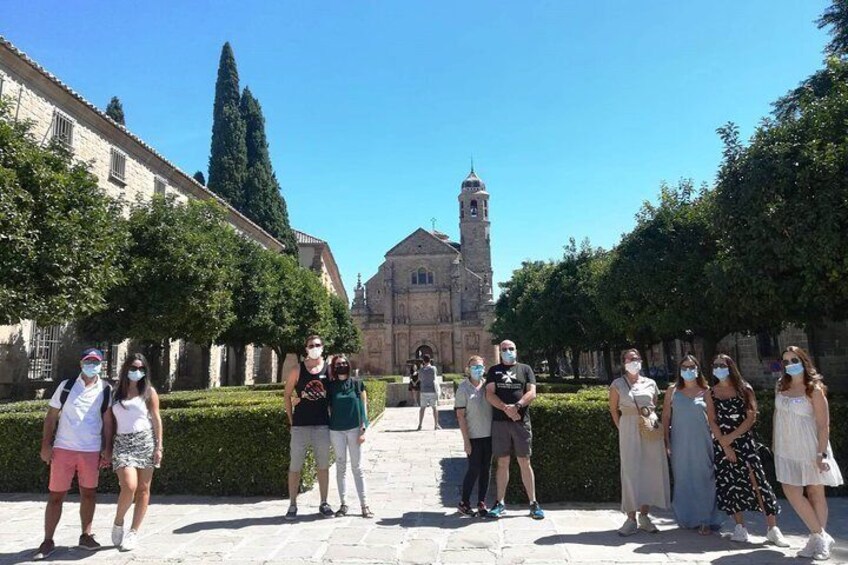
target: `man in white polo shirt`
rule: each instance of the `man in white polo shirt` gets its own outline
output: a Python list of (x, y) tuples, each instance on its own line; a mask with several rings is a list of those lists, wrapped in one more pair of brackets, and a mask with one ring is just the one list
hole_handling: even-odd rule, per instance
[(35, 560), (46, 559), (55, 549), (53, 536), (61, 516), (64, 499), (76, 474), (80, 492), (80, 512), (82, 531), (78, 544), (79, 548), (91, 551), (101, 548), (91, 533), (100, 468), (108, 466), (111, 460), (111, 445), (109, 440), (112, 436), (113, 422), (109, 409), (111, 402), (111, 386), (100, 379), (103, 355), (98, 349), (86, 349), (81, 360), (81, 371), (78, 378), (61, 382), (50, 401), (44, 425), (40, 456), (42, 460), (50, 466), (49, 497), (45, 515), (45, 538), (33, 557)]

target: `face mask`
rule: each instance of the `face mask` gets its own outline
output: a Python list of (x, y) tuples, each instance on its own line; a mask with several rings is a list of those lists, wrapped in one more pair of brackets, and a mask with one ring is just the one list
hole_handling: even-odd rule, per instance
[(804, 370), (803, 363), (799, 362), (800, 363), (796, 363), (790, 364), (785, 367), (785, 371), (788, 375), (793, 376), (798, 376), (803, 374)]
[(502, 360), (507, 363), (514, 363), (516, 359), (516, 352), (513, 350), (501, 351)]
[(728, 378), (730, 372), (729, 368), (713, 368), (713, 375), (718, 379), (722, 381)]
[(681, 374), (682, 378), (687, 381), (692, 381), (696, 379), (698, 374), (696, 369), (682, 369)]
[(314, 347), (316, 348), (309, 349), (307, 353), (308, 357), (313, 360), (317, 360), (318, 359), (322, 356), (323, 352), (323, 347)]
[(631, 374), (637, 374), (641, 371), (642, 367), (641, 361), (632, 361), (625, 364), (626, 371)]
[(89, 378), (93, 378), (99, 375), (101, 371), (102, 366), (99, 362), (98, 364), (84, 364), (82, 367), (82, 371), (85, 376)]
[(470, 373), (472, 380), (479, 381), (482, 377), (484, 373), (485, 369), (483, 365), (472, 365), (470, 368)]
[(342, 366), (339, 366), (335, 367), (334, 371), (336, 375), (341, 376), (345, 376), (349, 375), (350, 371), (350, 367), (346, 365)]
[(127, 374), (129, 380), (136, 382), (141, 380), (145, 374), (143, 370), (130, 370)]

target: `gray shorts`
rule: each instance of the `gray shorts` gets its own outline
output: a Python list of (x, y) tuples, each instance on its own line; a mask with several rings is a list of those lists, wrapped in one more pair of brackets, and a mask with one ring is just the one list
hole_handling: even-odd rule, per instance
[(290, 430), (290, 472), (300, 472), (304, 464), (308, 447), (312, 445), (318, 469), (329, 469), (329, 464), (331, 440), (328, 426), (293, 426)]
[(530, 422), (500, 421), (496, 420), (492, 422), (492, 451), (494, 457), (506, 457), (514, 454), (517, 457), (528, 458), (531, 456), (532, 430)]

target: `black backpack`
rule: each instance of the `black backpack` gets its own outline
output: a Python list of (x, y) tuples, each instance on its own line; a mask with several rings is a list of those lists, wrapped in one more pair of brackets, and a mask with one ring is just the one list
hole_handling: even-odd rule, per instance
[[(62, 409), (72, 389), (76, 379), (69, 379), (64, 381), (62, 387), (62, 391), (60, 395), (60, 409)], [(108, 410), (112, 392), (112, 386), (108, 383), (104, 383), (103, 397), (101, 405), (101, 417)]]

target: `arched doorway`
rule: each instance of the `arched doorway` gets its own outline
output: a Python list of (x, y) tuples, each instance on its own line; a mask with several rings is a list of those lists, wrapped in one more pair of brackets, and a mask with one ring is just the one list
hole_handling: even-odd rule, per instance
[(416, 349), (415, 354), (415, 358), (418, 359), (422, 358), (422, 356), (426, 354), (432, 359), (433, 357), (433, 350), (430, 346), (426, 345), (421, 345)]

